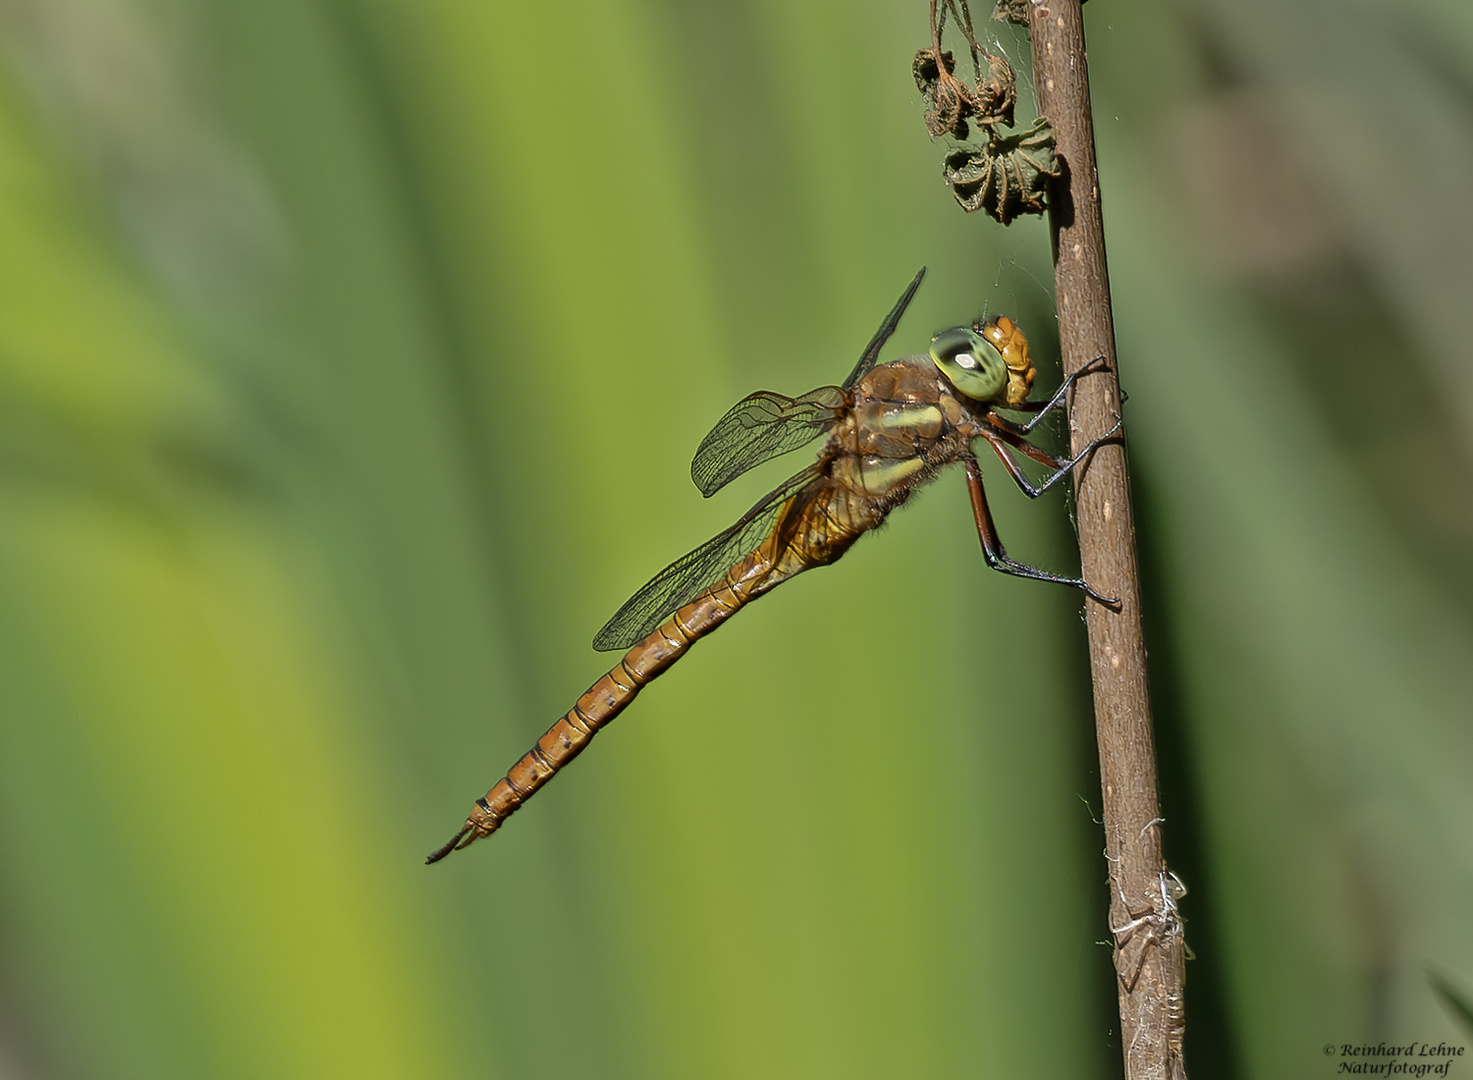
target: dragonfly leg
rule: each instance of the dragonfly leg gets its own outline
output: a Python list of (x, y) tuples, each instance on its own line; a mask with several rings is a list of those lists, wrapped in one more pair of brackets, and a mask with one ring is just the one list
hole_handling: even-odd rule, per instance
[[(998, 427), (991, 431), (983, 430), (982, 435), (988, 440), (1019, 488), (1030, 498), (1036, 498), (1056, 484), (1103, 444), (1115, 438), (1122, 428), (1122, 422), (1118, 421), (1109, 431), (1086, 444), (1073, 459), (1058, 458), (1028, 443), (1010, 427)], [(1018, 449), (1034, 460), (1055, 470), (1036, 486), (1026, 477), (1004, 444)]]
[(1035, 413), (1032, 419), (1020, 428), (1022, 434), (1028, 434), (1047, 415), (1063, 403), (1068, 392), (1075, 382), (1084, 376), (1108, 369), (1108, 361), (1104, 355), (1099, 355), (1075, 372), (1066, 377), (1050, 399), (1045, 402), (1026, 402), (1009, 411), (1028, 412)]
[(974, 516), (986, 563), (991, 568), (1004, 573), (1029, 579), (1059, 583), (1081, 589), (1094, 599), (1109, 607), (1118, 609), (1121, 600), (1104, 597), (1084, 581), (1059, 575), (1018, 562), (1008, 556), (998, 536), (985, 495), (980, 466), (974, 455), (968, 452), (964, 458)]

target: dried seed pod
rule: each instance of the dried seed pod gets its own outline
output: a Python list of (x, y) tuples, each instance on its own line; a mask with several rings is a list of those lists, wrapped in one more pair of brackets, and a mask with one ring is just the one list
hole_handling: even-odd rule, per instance
[(976, 111), (976, 102), (970, 90), (953, 75), (955, 64), (953, 54), (949, 51), (941, 54), (942, 65), (938, 66), (934, 49), (921, 49), (913, 59), (913, 73), (918, 87), (926, 99), (928, 106), (924, 113), (924, 119), (931, 139), (946, 134), (960, 140), (968, 136), (967, 117)]
[(1013, 126), (1017, 95), (1015, 72), (1006, 59), (997, 55), (988, 55), (988, 77), (979, 83), (974, 96), (976, 123), (989, 126), (1000, 123), (1008, 127)]
[(995, 134), (981, 149), (961, 149), (945, 158), (943, 176), (960, 205), (968, 212), (984, 209), (1004, 225), (1022, 213), (1042, 213), (1046, 207), (1046, 178), (1060, 176), (1062, 170), (1053, 152), (1054, 140), (1048, 121), (1040, 116), (1028, 130), (1004, 138)]
[(1030, 0), (997, 0), (992, 19), (1025, 27), (1029, 25)]
[(967, 139), (969, 132), (966, 116), (975, 109), (970, 94), (962, 83), (950, 76), (944, 76), (938, 83), (934, 107), (926, 110), (923, 115), (929, 134), (933, 139), (943, 134), (949, 135), (958, 140)]
[[(929, 98), (934, 96), (940, 70), (937, 64), (934, 50), (928, 47), (918, 50), (913, 60), (913, 74), (918, 88), (922, 94)], [(954, 54), (950, 51), (945, 51), (940, 56), (946, 72), (951, 75), (955, 68)]]

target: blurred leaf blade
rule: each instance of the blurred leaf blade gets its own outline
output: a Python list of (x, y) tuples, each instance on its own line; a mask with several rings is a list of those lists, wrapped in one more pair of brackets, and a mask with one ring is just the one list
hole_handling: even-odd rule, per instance
[[(0, 871), (5, 956), (0, 1045), (34, 1025), (35, 1075), (800, 1076), (1113, 1073), (1099, 838), (1078, 798), (1095, 799), (1076, 604), (985, 573), (957, 478), (946, 477), (838, 565), (783, 588), (681, 664), (495, 842), (426, 872), (418, 861), (606, 662), (586, 649), (591, 631), (651, 572), (729, 522), (748, 493), (702, 502), (684, 469), (698, 438), (733, 399), (761, 386), (792, 394), (841, 377), (915, 267), (933, 271), (886, 359), (983, 310), (1016, 313), (1049, 363), (1044, 227), (961, 221), (939, 181), (908, 70), (925, 22), (884, 6), (573, 4), (547, 9), (358, 2), (189, 5), (10, 0), (0, 112), (0, 636), (6, 670), (1, 805), (17, 858)], [(1299, 1075), (1327, 1037), (1457, 1037), (1421, 968), (1472, 973), (1467, 822), (1467, 523), (1455, 512), (1468, 431), (1457, 390), (1467, 355), (1448, 296), (1467, 286), (1466, 262), (1438, 260), (1435, 228), (1382, 214), (1388, 171), (1305, 173), (1263, 117), (1308, 131), (1315, 155), (1353, 162), (1380, 130), (1357, 115), (1364, 41), (1381, 32), (1363, 4), (1332, 48), (1305, 44), (1311, 16), (1263, 25), (1207, 0), (1162, 11), (1089, 13), (1107, 219), (1135, 468), (1149, 486), (1180, 701), (1187, 776), (1168, 777), (1167, 817), (1200, 821), (1184, 911), (1200, 947), (1189, 987), (1217, 981), (1243, 1075)], [(1206, 152), (1179, 134), (1205, 115), (1246, 167), (1237, 194), (1307, 186), (1323, 220), (1192, 195), (1170, 168)], [(1009, 551), (1068, 570), (1074, 558), (1061, 503), (997, 494)], [(1451, 116), (1455, 80), (1417, 73), (1374, 106)], [(1382, 424), (1387, 359), (1437, 399), (1409, 425)], [(1456, 182), (1464, 132), (1421, 145), (1435, 185)], [(1315, 53), (1294, 80), (1280, 57), (1295, 46)], [(1203, 1045), (1194, 1077), (1232, 1057)], [(1445, 5), (1425, 4), (1414, 18), (1456, 23)], [(1404, 448), (1426, 476), (1383, 466)], [(1384, 55), (1419, 64), (1406, 34)]]

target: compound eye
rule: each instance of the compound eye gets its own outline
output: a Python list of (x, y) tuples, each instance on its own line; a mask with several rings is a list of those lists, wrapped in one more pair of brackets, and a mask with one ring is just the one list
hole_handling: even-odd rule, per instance
[(1000, 398), (1007, 384), (1007, 369), (1002, 354), (988, 341), (969, 327), (956, 327), (937, 334), (933, 339), (930, 352), (932, 360), (947, 380), (957, 391), (974, 400), (985, 402)]

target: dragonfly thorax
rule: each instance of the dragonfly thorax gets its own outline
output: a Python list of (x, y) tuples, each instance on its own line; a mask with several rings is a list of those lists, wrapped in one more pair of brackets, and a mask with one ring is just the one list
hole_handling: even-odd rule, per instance
[(920, 484), (941, 465), (955, 460), (970, 440), (964, 432), (973, 425), (967, 399), (957, 394), (928, 358), (914, 355), (875, 368), (857, 384), (822, 456), (828, 463), (828, 473), (839, 486), (862, 500), (876, 500), (882, 514), (902, 502), (906, 492)]

